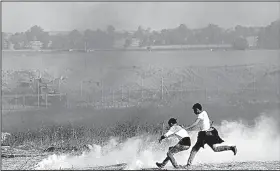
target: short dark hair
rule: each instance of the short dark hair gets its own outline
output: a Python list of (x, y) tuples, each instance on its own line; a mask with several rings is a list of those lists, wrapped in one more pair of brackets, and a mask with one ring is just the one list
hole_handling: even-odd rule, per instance
[(192, 108), (195, 109), (203, 110), (202, 109), (202, 105), (199, 103), (195, 103), (197, 104), (194, 104)]
[(168, 123), (169, 125), (174, 124), (178, 123), (176, 122), (178, 121), (174, 118), (170, 118), (172, 119), (169, 119)]

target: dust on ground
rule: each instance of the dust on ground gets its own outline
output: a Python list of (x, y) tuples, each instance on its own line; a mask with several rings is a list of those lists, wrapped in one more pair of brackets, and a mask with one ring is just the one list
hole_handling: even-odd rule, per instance
[[(279, 170), (280, 168), (280, 161), (271, 161), (267, 162), (263, 161), (253, 161), (251, 162), (240, 162), (224, 163), (204, 164), (206, 163), (201, 164), (197, 164), (190, 167), (189, 170)], [(103, 166), (92, 168), (87, 168), (85, 169), (92, 170), (125, 170), (126, 166), (125, 162), (124, 164), (120, 164), (111, 166)], [(156, 168), (144, 168), (141, 170), (181, 170), (179, 169), (173, 169), (172, 167), (162, 168), (164, 169), (159, 169), (155, 167)], [(186, 170), (188, 169), (184, 169), (182, 170)]]
[(34, 169), (36, 164), (48, 156), (46, 154), (42, 154), (40, 151), (33, 149), (35, 150), (25, 150), (18, 148), (14, 148), (7, 146), (1, 146), (1, 150), (2, 166), (1, 170), (30, 170)]
[[(1, 147), (2, 153), (2, 170), (34, 170), (37, 164), (50, 155), (52, 153), (43, 152), (36, 150), (25, 150), (8, 147), (3, 146)], [(251, 161), (249, 162), (242, 162), (220, 163), (202, 163), (193, 165), (188, 169), (193, 170), (280, 170), (280, 161)], [(107, 166), (103, 166), (83, 168), (79, 168), (63, 169), (64, 170), (119, 170), (124, 170), (128, 168), (126, 162), (121, 164)], [(156, 168), (144, 168), (141, 170), (160, 170)], [(173, 167), (167, 167), (161, 170), (173, 170)]]

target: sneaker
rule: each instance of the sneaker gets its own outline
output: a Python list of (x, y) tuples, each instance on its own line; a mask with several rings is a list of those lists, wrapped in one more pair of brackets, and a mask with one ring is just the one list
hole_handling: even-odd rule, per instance
[(177, 166), (173, 167), (176, 169), (185, 169), (183, 165), (179, 165)]
[(235, 156), (237, 153), (237, 149), (235, 145), (234, 147), (233, 145), (232, 150)]
[(177, 165), (178, 166), (174, 166), (175, 169), (181, 169), (183, 167), (181, 167)]
[(188, 165), (184, 165), (184, 169), (189, 170), (191, 166), (190, 164), (186, 164)]
[(156, 162), (156, 164), (159, 168), (163, 168), (165, 166), (161, 163)]

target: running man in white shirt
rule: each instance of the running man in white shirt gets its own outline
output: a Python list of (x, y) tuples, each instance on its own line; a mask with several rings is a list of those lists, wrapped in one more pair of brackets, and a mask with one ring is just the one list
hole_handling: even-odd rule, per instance
[(222, 140), (218, 134), (218, 131), (213, 127), (206, 111), (203, 111), (202, 108), (201, 104), (197, 103), (193, 105), (193, 107), (194, 113), (198, 116), (195, 122), (191, 125), (185, 128), (186, 130), (190, 130), (197, 126), (200, 122), (202, 122), (201, 124), (200, 131), (199, 131), (196, 144), (194, 145), (192, 149), (188, 160), (187, 167), (191, 165), (194, 158), (196, 154), (202, 146), (204, 149), (204, 145), (207, 144), (212, 148), (214, 152), (228, 151), (229, 150), (233, 151), (234, 155), (236, 155), (237, 151), (237, 150), (236, 146), (220, 145), (225, 141), (223, 140)]
[(184, 151), (189, 149), (191, 145), (191, 141), (188, 133), (182, 126), (178, 125), (177, 120), (173, 118), (171, 118), (168, 122), (168, 124), (170, 128), (168, 132), (160, 137), (159, 142), (163, 141), (162, 140), (171, 136), (174, 135), (179, 139), (179, 141), (175, 146), (171, 147), (169, 147), (169, 151), (167, 152), (167, 156), (162, 163), (158, 163), (157, 161), (156, 165), (160, 168), (163, 168), (168, 162), (170, 160), (174, 168), (180, 168), (177, 163), (173, 155), (179, 152)]

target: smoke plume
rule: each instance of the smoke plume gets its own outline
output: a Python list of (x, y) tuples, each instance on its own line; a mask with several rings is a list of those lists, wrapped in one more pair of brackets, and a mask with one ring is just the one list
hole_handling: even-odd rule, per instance
[[(100, 166), (105, 166), (123, 163), (127, 163), (126, 170), (155, 167), (155, 162), (161, 162), (165, 157), (169, 146), (176, 144), (176, 139), (165, 140), (162, 144), (158, 144), (155, 137), (151, 135), (143, 135), (129, 139), (123, 143), (119, 143), (117, 137), (113, 138), (103, 146), (92, 144), (90, 153), (84, 153), (80, 156), (58, 155), (52, 155), (39, 163), (36, 169), (52, 169), (75, 168), (84, 168)], [(222, 121), (220, 125), (216, 127), (219, 131), (221, 137), (225, 140), (225, 144), (235, 144), (239, 150), (235, 157), (231, 151), (215, 153), (209, 146), (205, 145), (205, 148), (200, 150), (195, 157), (193, 164), (202, 163), (215, 163), (241, 161), (280, 161), (279, 149), (280, 138), (277, 132), (279, 128), (279, 124), (274, 118), (270, 117), (266, 114), (261, 114), (255, 121), (254, 125), (250, 126), (242, 121)], [(186, 164), (191, 148), (187, 151), (174, 155), (179, 164), (185, 165)], [(196, 132), (190, 132), (191, 136), (192, 146), (195, 143), (197, 134)], [(168, 165), (172, 165), (169, 162)]]

